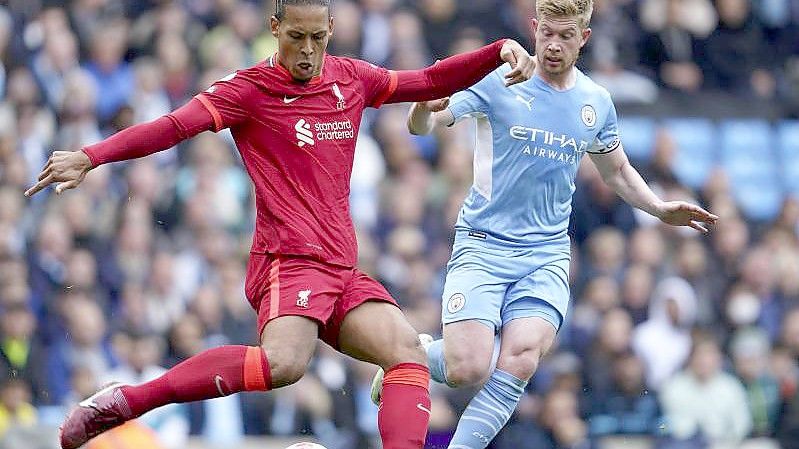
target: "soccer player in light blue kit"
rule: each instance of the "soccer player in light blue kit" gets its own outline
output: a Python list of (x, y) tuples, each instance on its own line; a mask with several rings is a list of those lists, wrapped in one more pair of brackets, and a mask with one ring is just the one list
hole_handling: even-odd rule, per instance
[[(583, 155), (588, 154), (606, 182), (628, 203), (672, 225), (688, 226), (706, 233), (705, 223), (714, 223), (717, 217), (699, 207), (682, 201), (666, 202), (657, 197), (629, 163), (620, 143), (615, 108), (607, 91), (579, 71), (574, 65), (591, 32), (588, 26), (593, 7), (592, 0), (539, 0), (532, 26), (535, 34), (537, 67), (533, 79), (506, 89), (503, 76), (511, 69), (504, 65), (470, 88), (449, 98), (413, 105), (408, 124), (413, 134), (429, 134), (435, 126), (447, 126), (467, 118), (475, 119), (477, 137), (474, 161), (474, 182), (455, 225), (456, 235), (442, 298), (443, 339), (426, 344), (432, 379), (453, 386), (485, 384), (463, 413), (449, 449), (484, 449), (510, 418), (541, 358), (550, 347), (567, 312), (569, 297), (570, 238), (567, 234), (576, 174)], [(497, 364), (492, 363), (497, 333), (500, 341)]]

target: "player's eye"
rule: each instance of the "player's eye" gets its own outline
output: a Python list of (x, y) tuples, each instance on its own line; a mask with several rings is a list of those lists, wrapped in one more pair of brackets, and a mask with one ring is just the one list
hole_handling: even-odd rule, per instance
[(314, 35), (314, 39), (318, 41), (320, 41), (325, 37), (325, 33), (322, 33)]

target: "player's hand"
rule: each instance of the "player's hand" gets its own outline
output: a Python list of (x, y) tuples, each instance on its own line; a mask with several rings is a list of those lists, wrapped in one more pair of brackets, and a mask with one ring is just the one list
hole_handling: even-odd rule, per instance
[(718, 217), (698, 206), (682, 201), (672, 201), (670, 202), (665, 202), (659, 207), (658, 218), (665, 223), (676, 226), (688, 226), (703, 233), (707, 233), (708, 229), (706, 225), (711, 225), (717, 223)]
[(24, 193), (28, 198), (53, 183), (59, 183), (55, 190), (57, 194), (77, 186), (82, 182), (88, 172), (93, 168), (89, 157), (82, 151), (54, 151), (50, 157), (38, 177), (38, 182)]
[(417, 103), (419, 107), (423, 108), (428, 111), (433, 113), (440, 112), (446, 109), (449, 105), (450, 101), (450, 97), (445, 97), (445, 98)]
[(507, 39), (504, 43), (500, 52), (501, 59), (511, 65), (512, 69), (509, 73), (505, 75), (505, 85), (510, 86), (528, 80), (533, 76), (535, 68), (535, 60), (519, 43), (511, 39)]

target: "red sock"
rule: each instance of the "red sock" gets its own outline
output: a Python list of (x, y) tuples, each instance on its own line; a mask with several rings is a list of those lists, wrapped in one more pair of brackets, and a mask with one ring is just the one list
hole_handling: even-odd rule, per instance
[(172, 403), (181, 403), (216, 398), (243, 391), (265, 391), (271, 388), (270, 370), (266, 356), (261, 348), (242, 346), (224, 346), (208, 350), (186, 360), (171, 369), (159, 378), (138, 386), (123, 387), (122, 391), (134, 416), (137, 417), (155, 408)]
[(388, 370), (384, 377), (378, 419), (378, 425), (384, 449), (420, 449), (424, 447), (430, 415), (430, 408), (431, 404), (428, 390), (430, 378), (428, 367), (413, 363), (402, 363)]

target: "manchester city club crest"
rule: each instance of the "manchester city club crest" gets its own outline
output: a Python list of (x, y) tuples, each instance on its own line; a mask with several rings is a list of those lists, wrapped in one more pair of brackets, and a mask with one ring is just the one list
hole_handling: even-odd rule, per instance
[(594, 108), (590, 105), (584, 105), (581, 111), (581, 118), (584, 124), (590, 128), (591, 127), (595, 126), (596, 122), (596, 113)]

